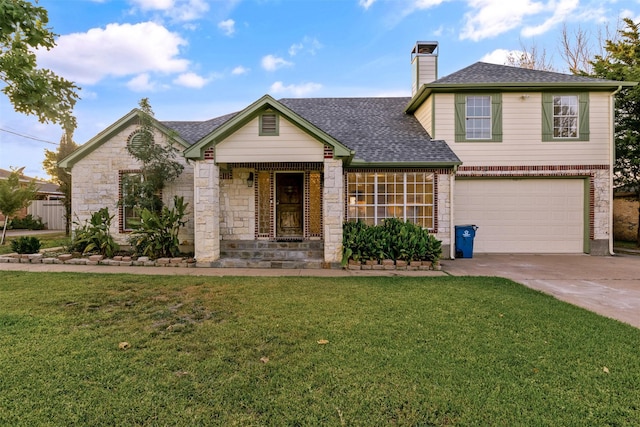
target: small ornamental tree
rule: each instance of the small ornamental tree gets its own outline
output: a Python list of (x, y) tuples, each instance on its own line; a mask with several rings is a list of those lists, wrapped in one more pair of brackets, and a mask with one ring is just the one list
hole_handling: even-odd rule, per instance
[(5, 219), (0, 241), (0, 245), (4, 244), (7, 226), (10, 219), (14, 216), (23, 208), (28, 206), (35, 197), (37, 193), (37, 186), (34, 180), (24, 184), (20, 182), (20, 178), (21, 174), (19, 170), (14, 170), (6, 180), (0, 180), (0, 212), (4, 215)]

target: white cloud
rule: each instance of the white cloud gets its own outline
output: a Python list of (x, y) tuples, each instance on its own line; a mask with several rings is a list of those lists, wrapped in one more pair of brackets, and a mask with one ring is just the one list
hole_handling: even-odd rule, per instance
[(310, 82), (297, 85), (293, 84), (286, 86), (279, 80), (271, 85), (270, 92), (274, 94), (287, 94), (292, 95), (296, 97), (302, 97), (319, 90), (322, 88), (322, 85), (318, 83), (314, 83)]
[(149, 72), (174, 73), (183, 72), (189, 67), (189, 61), (179, 57), (179, 47), (188, 44), (177, 34), (171, 32), (161, 25), (151, 22), (135, 24), (110, 24), (104, 28), (94, 28), (84, 33), (75, 33), (58, 37), (57, 46), (49, 51), (38, 51), (38, 62), (43, 66), (51, 69), (68, 79), (81, 84), (94, 84), (109, 76), (121, 77)]
[(575, 12), (579, 5), (579, 0), (549, 0), (545, 1), (525, 0), (511, 0), (507, 2), (503, 0), (468, 0), (467, 4), (471, 10), (464, 14), (465, 25), (460, 35), (460, 39), (468, 39), (475, 41), (493, 37), (522, 26), (525, 21), (543, 21), (536, 25), (527, 24), (522, 31), (522, 35), (526, 37), (543, 34), (560, 22), (564, 21)]
[(496, 64), (503, 65), (507, 63), (507, 59), (509, 56), (518, 57), (522, 55), (522, 51), (515, 50), (497, 49), (483, 56), (479, 61)]
[(442, 3), (446, 1), (447, 0), (415, 0), (414, 3), (414, 8), (419, 9), (425, 9), (440, 5)]
[(358, 4), (362, 7), (366, 10), (367, 10), (374, 4), (376, 0), (359, 0)]
[(192, 72), (187, 72), (189, 73), (184, 73), (179, 75), (173, 82), (178, 85), (190, 88), (194, 88), (198, 89), (204, 87), (211, 80), (198, 75)]
[(157, 87), (156, 83), (151, 81), (148, 73), (144, 73), (135, 77), (129, 81), (126, 85), (129, 89), (135, 92), (151, 92), (155, 91)]
[(209, 6), (206, 0), (132, 0), (130, 1), (142, 11), (162, 11), (164, 15), (176, 21), (184, 22), (199, 19), (209, 10)]
[(551, 2), (548, 5), (551, 10), (553, 10), (553, 15), (541, 24), (536, 26), (526, 26), (522, 31), (522, 36), (529, 37), (544, 34), (556, 25), (564, 21), (576, 10), (579, 5), (579, 0), (560, 0), (558, 4)]
[(235, 32), (235, 21), (232, 19), (227, 19), (227, 20), (219, 22), (218, 24), (218, 28), (223, 31), (223, 32), (226, 36), (230, 36), (234, 34)]
[(268, 55), (262, 58), (261, 63), (262, 67), (267, 71), (274, 71), (280, 68), (285, 67), (291, 66), (294, 64), (282, 58), (272, 55)]
[(242, 66), (236, 66), (231, 72), (232, 75), (243, 75), (249, 73), (250, 70), (249, 69)]
[(290, 56), (294, 56), (303, 51), (312, 55), (315, 55), (317, 50), (321, 49), (324, 46), (314, 37), (305, 36), (301, 42), (293, 44), (289, 49), (288, 52)]

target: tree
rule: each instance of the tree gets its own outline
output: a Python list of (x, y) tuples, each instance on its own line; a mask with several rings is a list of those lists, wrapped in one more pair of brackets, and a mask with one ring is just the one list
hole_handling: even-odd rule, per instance
[[(617, 186), (624, 186), (635, 191), (640, 200), (640, 86), (625, 86), (616, 94), (615, 103), (615, 129), (614, 133), (616, 156), (614, 167), (614, 179)], [(623, 19), (626, 27), (618, 30), (619, 38), (615, 40), (607, 40), (605, 46), (606, 56), (596, 55), (592, 62), (593, 68), (593, 76), (617, 81), (640, 82), (640, 39), (639, 24), (634, 22), (630, 19)], [(640, 247), (640, 227), (638, 228), (637, 242)], [(639, 208), (639, 222), (640, 220), (640, 206)]]
[(536, 45), (526, 46), (521, 42), (521, 51), (514, 51), (510, 52), (506, 59), (505, 65), (528, 69), (548, 71), (555, 71), (551, 60), (547, 58), (546, 49), (539, 50)]
[(21, 174), (20, 170), (13, 170), (6, 180), (0, 180), (0, 212), (4, 215), (5, 219), (1, 238), (0, 239), (0, 245), (4, 245), (7, 225), (10, 219), (15, 216), (18, 211), (23, 208), (28, 206), (35, 197), (37, 190), (37, 186), (34, 179), (25, 185), (20, 182), (20, 178)]
[(35, 50), (43, 48), (49, 50), (55, 46), (55, 35), (48, 26), (48, 12), (42, 7), (36, 6), (26, 0), (0, 0), (0, 81), (6, 85), (2, 90), (7, 96), (17, 112), (35, 116), (43, 123), (59, 123), (67, 132), (76, 128), (76, 120), (72, 113), (73, 108), (78, 98), (76, 91), (80, 89), (75, 84), (57, 75), (50, 70), (37, 67)]
[(148, 98), (143, 98), (139, 103), (140, 108), (138, 117), (139, 125), (137, 132), (127, 146), (128, 152), (142, 163), (140, 175), (131, 174), (123, 177), (124, 195), (123, 205), (141, 210), (145, 209), (157, 213), (161, 212), (163, 205), (161, 197), (162, 191), (166, 184), (171, 182), (178, 178), (184, 168), (182, 164), (175, 160), (179, 153), (173, 134), (167, 134), (168, 144), (159, 144), (154, 141), (154, 115)]
[(598, 54), (603, 59), (608, 59), (608, 54), (605, 49), (606, 39), (615, 43), (619, 29), (611, 33), (608, 25), (599, 28), (594, 42), (593, 33), (587, 31), (579, 26), (571, 32), (569, 30), (566, 24), (563, 24), (560, 40), (560, 54), (567, 66), (569, 71), (574, 74), (585, 75), (590, 75), (594, 73), (592, 61)]
[(63, 204), (65, 209), (65, 234), (69, 236), (71, 223), (71, 184), (72, 176), (62, 168), (58, 167), (58, 162), (73, 152), (77, 148), (77, 144), (72, 140), (72, 134), (65, 132), (60, 139), (60, 143), (56, 151), (53, 151), (45, 149), (45, 159), (43, 165), (45, 171), (59, 187), (60, 191), (64, 194)]

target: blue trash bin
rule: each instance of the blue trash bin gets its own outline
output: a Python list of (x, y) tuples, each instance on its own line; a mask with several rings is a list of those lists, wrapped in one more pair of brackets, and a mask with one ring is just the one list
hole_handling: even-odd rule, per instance
[(478, 228), (476, 225), (455, 225), (455, 238), (456, 258), (473, 258), (473, 244), (475, 235)]

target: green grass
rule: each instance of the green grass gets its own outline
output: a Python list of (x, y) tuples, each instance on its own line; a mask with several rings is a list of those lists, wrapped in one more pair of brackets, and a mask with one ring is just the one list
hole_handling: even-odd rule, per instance
[[(34, 234), (33, 236), (38, 238), (42, 243), (41, 249), (55, 248), (58, 247), (68, 246), (70, 242), (70, 238), (66, 237), (64, 232), (59, 233), (51, 234), (41, 234), (43, 235)], [(5, 254), (12, 253), (11, 246), (11, 241), (18, 237), (9, 237), (8, 235), (5, 239), (5, 244), (0, 246), (0, 255)]]
[[(160, 277), (127, 275), (49, 274), (0, 271), (0, 426), (70, 425), (243, 425), (376, 426), (380, 425), (611, 426), (640, 426), (640, 330), (577, 308), (504, 279), (451, 277), (425, 278), (332, 278)], [(119, 350), (119, 342), (129, 342), (130, 350)]]

